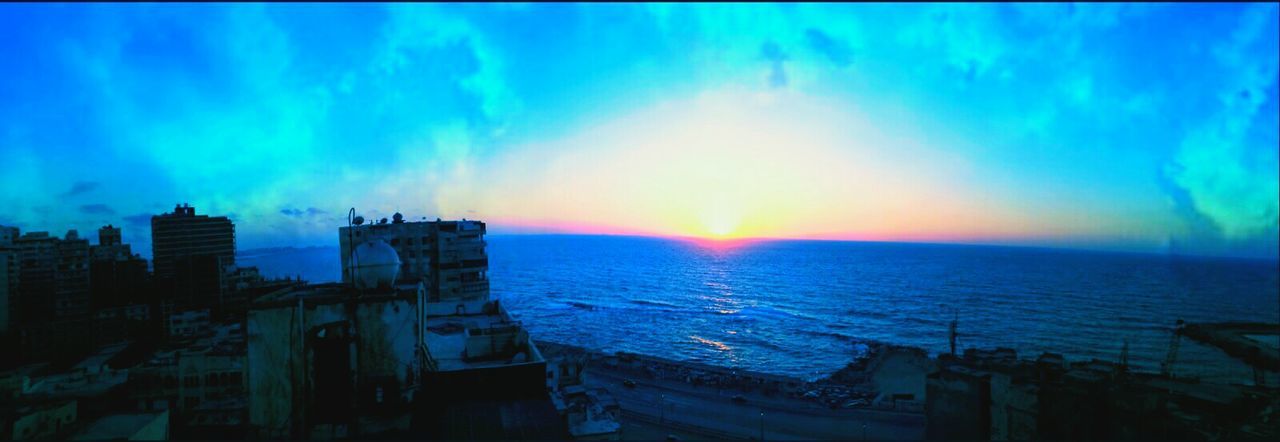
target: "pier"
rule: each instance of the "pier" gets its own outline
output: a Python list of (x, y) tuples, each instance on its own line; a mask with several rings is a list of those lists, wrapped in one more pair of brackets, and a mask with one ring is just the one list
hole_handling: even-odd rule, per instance
[(1187, 324), (1180, 333), (1189, 338), (1205, 344), (1219, 348), (1229, 355), (1245, 362), (1254, 368), (1270, 371), (1280, 371), (1280, 324), (1269, 323), (1222, 322), (1224, 323), (1215, 323)]

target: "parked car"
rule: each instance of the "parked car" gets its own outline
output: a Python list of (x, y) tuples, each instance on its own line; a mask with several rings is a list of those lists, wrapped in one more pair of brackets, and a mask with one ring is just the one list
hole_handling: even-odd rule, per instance
[(624, 379), (622, 383), (625, 387), (629, 388), (633, 388), (636, 387), (636, 382), (630, 379)]
[(736, 403), (742, 404), (746, 404), (747, 400), (744, 396), (740, 395), (736, 395), (732, 397), (732, 401)]

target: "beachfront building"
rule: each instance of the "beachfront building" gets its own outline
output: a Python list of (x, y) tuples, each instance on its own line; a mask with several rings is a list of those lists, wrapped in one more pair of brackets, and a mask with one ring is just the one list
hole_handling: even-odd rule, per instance
[[(345, 282), (336, 284), (293, 285), (256, 297), (248, 312), (248, 373), (250, 434), (258, 438), (421, 437), (450, 439), (513, 438), (563, 439), (569, 434), (548, 398), (544, 361), (525, 329), (488, 295), (483, 236), (485, 224), (475, 221), (447, 221), (407, 223), (398, 215), (394, 221), (339, 229)], [(482, 284), (467, 289), (466, 282)]]
[(391, 219), (339, 228), (339, 237), (344, 283), (350, 283), (353, 265), (351, 250), (369, 241), (378, 240), (386, 242), (397, 252), (400, 262), (399, 280), (405, 282), (424, 281), (431, 300), (474, 300), (488, 297), (489, 287), (487, 276), (488, 262), (485, 250), (485, 223), (478, 221), (428, 221), (406, 222), (402, 214), (396, 213)]

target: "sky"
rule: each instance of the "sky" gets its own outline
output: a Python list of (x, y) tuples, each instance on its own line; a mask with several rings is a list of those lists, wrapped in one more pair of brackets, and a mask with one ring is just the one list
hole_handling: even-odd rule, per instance
[(397, 4), (0, 5), (0, 214), (0, 224), (60, 234), (73, 227), (85, 234), (106, 223), (122, 226), (134, 249), (149, 249), (149, 218), (183, 202), (235, 221), (239, 248), (332, 245), (350, 207), (367, 217), (484, 219), (491, 233), (588, 233), (737, 238), (796, 238), (1023, 245), (1277, 259), (1280, 192), (1278, 70), (1280, 10), (1273, 4), (815, 4), (471, 5)]

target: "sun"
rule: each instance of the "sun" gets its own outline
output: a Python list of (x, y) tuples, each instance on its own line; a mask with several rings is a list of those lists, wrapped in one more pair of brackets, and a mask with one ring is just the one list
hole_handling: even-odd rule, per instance
[(700, 236), (712, 239), (724, 239), (733, 238), (738, 231), (741, 223), (741, 218), (740, 214), (719, 204), (710, 204), (703, 213), (702, 220), (704, 234)]

